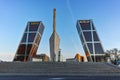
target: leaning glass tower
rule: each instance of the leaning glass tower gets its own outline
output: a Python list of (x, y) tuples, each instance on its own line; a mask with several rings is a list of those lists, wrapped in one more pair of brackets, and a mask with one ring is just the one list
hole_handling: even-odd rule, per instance
[(44, 26), (42, 22), (40, 21), (36, 21), (34, 22), (28, 22), (25, 30), (23, 36), (21, 40), (18, 48), (13, 61), (21, 61), (25, 62), (30, 60), (32, 57), (36, 55), (37, 50), (39, 46), (40, 41), (44, 30)]
[(99, 37), (96, 30), (92, 20), (78, 20), (77, 23), (77, 25), (76, 25), (79, 36), (81, 40), (82, 45), (88, 61), (93, 62), (99, 62), (104, 61), (104, 50)]

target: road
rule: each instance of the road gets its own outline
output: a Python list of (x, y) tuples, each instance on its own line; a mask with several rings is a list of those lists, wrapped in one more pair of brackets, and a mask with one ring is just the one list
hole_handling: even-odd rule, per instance
[(99, 77), (101, 76), (75, 76), (67, 77), (69, 76), (65, 77), (64, 76), (58, 77), (54, 77), (42, 76), (44, 77), (40, 76), (0, 76), (0, 80), (119, 80), (120, 78), (120, 76), (110, 76), (112, 77), (104, 76)]

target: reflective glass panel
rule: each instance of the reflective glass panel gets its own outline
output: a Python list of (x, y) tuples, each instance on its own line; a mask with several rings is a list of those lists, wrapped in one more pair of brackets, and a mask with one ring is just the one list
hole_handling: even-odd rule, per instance
[(82, 30), (91, 30), (90, 23), (80, 23)]
[(24, 44), (20, 44), (19, 48), (18, 49), (17, 54), (25, 54), (26, 45)]
[(32, 44), (28, 44), (27, 47), (27, 55), (29, 55), (32, 47)]
[(88, 51), (85, 45), (83, 47), (85, 52), (89, 52)]
[(24, 61), (24, 56), (17, 56), (16, 60), (19, 61)]
[(96, 31), (93, 31), (94, 42), (95, 41), (99, 41), (98, 35), (97, 35)]
[(83, 32), (84, 36), (86, 41), (92, 41), (92, 37), (91, 32)]
[(29, 31), (37, 31), (39, 26), (39, 22), (31, 22), (29, 26)]
[(91, 54), (93, 54), (93, 47), (92, 43), (87, 43), (88, 48)]
[(102, 47), (100, 43), (95, 43), (94, 46), (95, 50), (95, 54), (103, 54), (104, 52)]
[(92, 25), (92, 29), (95, 30), (93, 23)]
[(28, 42), (33, 42), (35, 38), (36, 33), (29, 33), (28, 38)]
[(26, 42), (27, 34), (28, 33), (24, 33), (22, 40), (22, 42)]

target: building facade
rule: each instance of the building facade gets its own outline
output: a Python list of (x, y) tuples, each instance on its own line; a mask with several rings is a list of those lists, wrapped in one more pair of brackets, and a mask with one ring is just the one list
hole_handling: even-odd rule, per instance
[(77, 23), (77, 25), (76, 25), (79, 36), (81, 40), (82, 45), (88, 61), (95, 62), (99, 62), (104, 61), (104, 50), (99, 37), (96, 30), (92, 20), (78, 20)]
[(36, 55), (37, 50), (39, 46), (40, 41), (44, 30), (44, 26), (42, 22), (41, 21), (37, 21), (35, 22), (28, 22), (25, 30), (23, 36), (21, 40), (18, 48), (13, 61), (21, 61), (25, 62), (30, 60), (32, 57)]
[(78, 52), (75, 56), (76, 61), (79, 62), (85, 62), (84, 57), (85, 56), (81, 56)]
[(32, 59), (33, 62), (49, 62), (49, 56), (45, 54), (38, 54), (40, 55), (35, 55)]
[(58, 54), (60, 42), (60, 39), (56, 31), (56, 9), (54, 9), (53, 14), (54, 12), (53, 19), (53, 32), (49, 40), (50, 48), (50, 55), (51, 61), (55, 62), (58, 61)]
[(73, 62), (85, 62), (85, 57), (80, 55), (81, 54), (77, 53), (74, 58), (68, 58), (67, 57), (66, 62), (72, 63)]

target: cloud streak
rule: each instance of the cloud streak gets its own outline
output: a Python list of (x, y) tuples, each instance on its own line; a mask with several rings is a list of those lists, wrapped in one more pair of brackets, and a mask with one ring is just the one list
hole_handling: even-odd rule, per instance
[[(77, 41), (75, 37), (76, 35), (77, 34), (73, 31), (71, 32), (73, 33), (70, 37), (70, 39), (73, 44), (74, 50), (75, 48), (75, 50), (77, 54), (79, 50), (80, 52), (80, 47), (78, 47), (78, 43), (75, 41)], [(69, 12), (72, 19), (72, 20), (73, 25), (77, 25), (75, 23), (76, 20), (74, 16), (73, 11), (71, 7), (70, 0), (66, 0), (67, 7)], [(75, 28), (75, 27), (74, 26), (74, 28)], [(74, 52), (74, 54), (75, 54), (75, 53)]]

